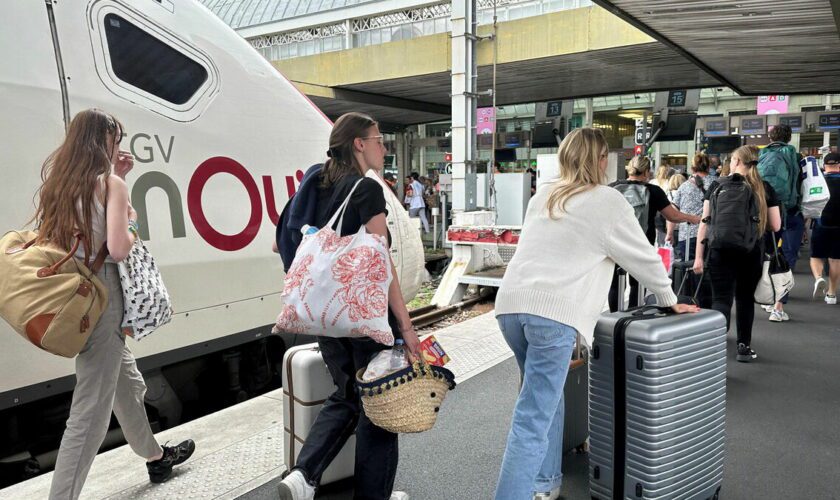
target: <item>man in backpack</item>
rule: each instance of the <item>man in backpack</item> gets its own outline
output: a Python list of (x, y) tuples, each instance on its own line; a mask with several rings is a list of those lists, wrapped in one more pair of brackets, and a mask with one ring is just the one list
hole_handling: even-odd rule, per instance
[[(660, 187), (648, 183), (651, 178), (651, 163), (649, 158), (641, 156), (635, 156), (629, 163), (626, 168), (628, 180), (615, 182), (609, 185), (621, 192), (634, 210), (638, 221), (651, 244), (656, 240), (655, 215), (660, 212), (666, 220), (675, 223), (688, 222), (692, 224), (700, 224), (700, 216), (686, 214), (680, 211), (673, 206), (665, 193)], [(614, 275), (609, 295), (610, 311), (617, 311), (619, 303), (618, 276), (617, 271)], [(630, 276), (630, 306), (636, 306), (639, 300), (638, 281)]]
[[(805, 228), (804, 219), (801, 210), (801, 170), (799, 164), (801, 157), (790, 143), (792, 132), (788, 125), (781, 124), (773, 127), (770, 133), (771, 144), (760, 151), (758, 171), (762, 179), (773, 187), (782, 206), (783, 229), (776, 234), (781, 243), (781, 250), (791, 269), (795, 268)], [(785, 295), (775, 306), (768, 306), (764, 308), (770, 313), (769, 321), (780, 322), (790, 319), (784, 308), (789, 296)]]

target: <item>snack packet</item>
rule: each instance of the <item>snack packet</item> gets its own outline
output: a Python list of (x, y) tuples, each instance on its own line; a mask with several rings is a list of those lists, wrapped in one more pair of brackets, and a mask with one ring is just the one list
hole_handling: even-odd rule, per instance
[(425, 362), (430, 365), (443, 366), (451, 360), (440, 344), (433, 335), (430, 335), (420, 343), (420, 349)]

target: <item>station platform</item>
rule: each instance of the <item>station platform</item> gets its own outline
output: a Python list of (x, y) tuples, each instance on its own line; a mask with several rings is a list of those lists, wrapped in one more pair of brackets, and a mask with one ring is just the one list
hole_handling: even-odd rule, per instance
[[(812, 280), (800, 261), (797, 285), (787, 309), (792, 321), (771, 324), (764, 312), (756, 306), (753, 344), (759, 358), (748, 364), (734, 362), (735, 334), (728, 335), (727, 454), (721, 499), (839, 499), (840, 426), (836, 426), (840, 397), (840, 307), (811, 300)], [(518, 389), (519, 378), (516, 364), (503, 340), (492, 312), (435, 332), (453, 360), (449, 365), (460, 385), (450, 393), (433, 431), (400, 437), (401, 460), (395, 487), (410, 493), (412, 500), (480, 500), (492, 498)], [(81, 498), (86, 499), (130, 499), (185, 498), (262, 500), (277, 499), (276, 486), (283, 468), (282, 398), (279, 390), (158, 434), (160, 442), (191, 437), (197, 441), (196, 455), (174, 471), (173, 478), (163, 485), (149, 484), (143, 462), (125, 446), (97, 456)], [(588, 455), (571, 453), (564, 457), (563, 499), (588, 499)], [(1, 499), (47, 498), (51, 473), (0, 491)], [(351, 500), (352, 481), (344, 481), (323, 487), (315, 498), (326, 500)]]

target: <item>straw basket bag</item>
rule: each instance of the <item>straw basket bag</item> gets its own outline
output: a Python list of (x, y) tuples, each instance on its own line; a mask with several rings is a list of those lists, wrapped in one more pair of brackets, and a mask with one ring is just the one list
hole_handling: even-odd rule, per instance
[(365, 413), (372, 423), (388, 431), (395, 433), (417, 433), (427, 431), (434, 426), (439, 410), (448, 391), (455, 388), (454, 373), (444, 368), (427, 364), (415, 363), (413, 365), (370, 382), (362, 382), (363, 369), (357, 373), (357, 386), (360, 392)]

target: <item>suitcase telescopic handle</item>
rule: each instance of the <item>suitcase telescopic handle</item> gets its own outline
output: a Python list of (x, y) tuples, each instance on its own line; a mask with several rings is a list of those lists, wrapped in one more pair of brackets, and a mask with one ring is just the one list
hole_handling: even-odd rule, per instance
[(642, 316), (651, 312), (654, 311), (665, 314), (668, 314), (672, 312), (671, 307), (665, 306), (651, 305), (647, 305), (635, 309), (631, 312), (633, 316)]

